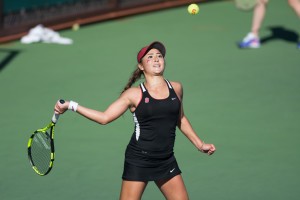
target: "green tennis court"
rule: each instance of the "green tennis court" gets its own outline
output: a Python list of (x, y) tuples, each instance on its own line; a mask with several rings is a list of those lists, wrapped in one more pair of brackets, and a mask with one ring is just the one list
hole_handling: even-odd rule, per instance
[[(53, 169), (50, 174), (44, 177), (39, 176), (31, 169), (27, 156), (27, 142), (34, 129), (42, 128), (48, 124), (53, 114), (53, 108), (58, 98), (77, 101), (81, 105), (96, 109), (103, 110), (119, 96), (136, 64), (136, 55), (140, 48), (156, 40), (161, 41), (167, 46), (165, 78), (181, 82), (184, 88), (184, 104), (185, 112), (199, 136), (206, 142), (214, 143), (218, 151), (211, 157), (200, 154), (178, 130), (175, 148), (175, 154), (191, 199), (222, 200), (267, 200), (298, 199), (300, 195), (300, 104), (300, 51), (296, 48), (300, 32), (300, 22), (285, 1), (270, 1), (261, 32), (262, 48), (254, 50), (240, 50), (236, 45), (250, 29), (252, 13), (239, 11), (235, 7), (232, 0), (198, 4), (201, 10), (198, 15), (192, 16), (187, 13), (187, 6), (179, 7), (83, 26), (78, 31), (68, 30), (60, 31), (61, 36), (74, 39), (74, 45), (45, 44), (41, 43), (25, 45), (17, 41), (0, 45), (0, 119), (0, 200), (47, 200), (118, 199), (121, 186), (121, 179), (125, 149), (134, 129), (134, 123), (130, 112), (108, 125), (102, 126), (88, 120), (72, 112), (68, 112), (61, 117), (56, 127), (55, 138), (55, 146), (56, 156)], [(165, 198), (153, 183), (149, 183), (142, 200), (156, 200)]]

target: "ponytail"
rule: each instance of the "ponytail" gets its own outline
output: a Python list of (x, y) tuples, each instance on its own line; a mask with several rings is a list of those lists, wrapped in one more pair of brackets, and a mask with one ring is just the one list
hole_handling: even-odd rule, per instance
[(124, 92), (132, 86), (137, 80), (141, 78), (141, 76), (143, 73), (144, 72), (137, 67), (138, 68), (134, 71), (133, 72), (130, 77), (128, 82), (124, 88), (122, 92), (122, 93)]

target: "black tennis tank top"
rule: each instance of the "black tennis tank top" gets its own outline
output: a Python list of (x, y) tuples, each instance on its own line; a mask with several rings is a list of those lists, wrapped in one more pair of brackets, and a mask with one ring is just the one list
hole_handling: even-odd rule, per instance
[(180, 111), (181, 103), (173, 88), (168, 80), (165, 80), (169, 90), (169, 96), (165, 99), (154, 99), (149, 93), (143, 83), (140, 84), (142, 95), (141, 99), (136, 109), (133, 113), (133, 117), (135, 124), (134, 132), (132, 136), (126, 151), (126, 161), (133, 161), (142, 165), (147, 164), (148, 161), (153, 162), (161, 160), (172, 160), (175, 137), (175, 132)]

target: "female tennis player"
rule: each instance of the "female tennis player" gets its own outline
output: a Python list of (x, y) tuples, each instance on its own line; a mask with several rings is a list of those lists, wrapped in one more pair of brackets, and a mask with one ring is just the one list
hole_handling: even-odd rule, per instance
[[(176, 125), (195, 146), (198, 150), (211, 156), (216, 150), (214, 145), (202, 142), (193, 129), (187, 118), (184, 114), (182, 102), (183, 98), (183, 89), (181, 83), (166, 80), (163, 76), (165, 68), (165, 62), (164, 58), (166, 51), (165, 47), (161, 42), (155, 41), (148, 46), (141, 49), (137, 56), (138, 63), (137, 68), (132, 74), (127, 85), (119, 98), (114, 102), (103, 112), (98, 111), (81, 106), (78, 103), (71, 101), (61, 105), (58, 101), (55, 107), (56, 114), (62, 114), (69, 109), (77, 112), (87, 118), (103, 125), (108, 123), (118, 118), (128, 109), (132, 112), (135, 125), (135, 130), (126, 149), (121, 191), (120, 200), (136, 200), (141, 199), (143, 192), (149, 181), (154, 181), (167, 200), (184, 200), (188, 199), (187, 191), (182, 178), (180, 169), (175, 159), (173, 150), (175, 138)], [(131, 87), (134, 82), (139, 79), (143, 75), (146, 81), (137, 87)]]

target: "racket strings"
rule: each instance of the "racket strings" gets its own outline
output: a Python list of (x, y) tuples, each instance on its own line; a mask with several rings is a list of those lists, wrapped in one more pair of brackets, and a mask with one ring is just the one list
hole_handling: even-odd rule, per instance
[(252, 10), (255, 6), (257, 4), (257, 0), (235, 0), (235, 5), (236, 3), (237, 8), (248, 11), (248, 10)]
[(51, 140), (49, 135), (47, 132), (43, 132), (39, 131), (34, 136), (32, 140), (31, 147), (31, 157), (33, 164), (39, 172), (43, 174), (47, 172), (50, 167), (51, 159), (51, 152), (52, 154), (51, 145)]

